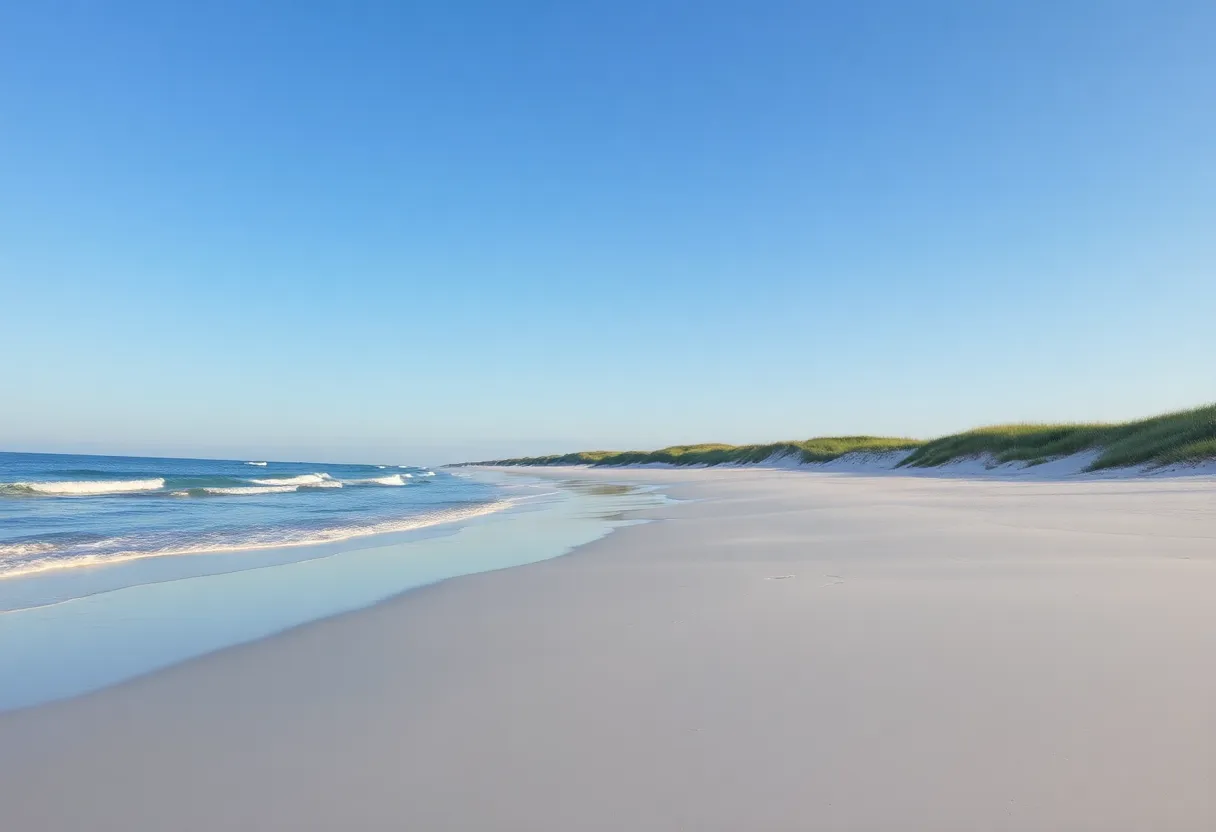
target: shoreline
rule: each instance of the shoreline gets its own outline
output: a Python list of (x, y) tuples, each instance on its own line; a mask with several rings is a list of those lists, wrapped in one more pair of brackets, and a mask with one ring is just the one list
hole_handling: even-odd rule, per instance
[(87, 694), (217, 651), (279, 634), (296, 626), (368, 607), (434, 582), (559, 556), (624, 524), (616, 515), (636, 502), (661, 501), (662, 495), (631, 491), (617, 495), (584, 495), (565, 483), (537, 485), (525, 481), (508, 487), (544, 492), (517, 494), (505, 510), (460, 518), (459, 522), (305, 547), (254, 549), (231, 554), (170, 556), (116, 563), (100, 570), (10, 578), (0, 598), (9, 608), (0, 612), (0, 688), (0, 713)]
[[(1211, 829), (1216, 819), (1209, 783), (1216, 772), (1216, 749), (1208, 742), (1216, 674), (1207, 660), (1216, 646), (1216, 491), (1197, 479), (1045, 481), (813, 475), (738, 468), (568, 472), (593, 481), (646, 483), (681, 501), (645, 512), (656, 522), (625, 527), (546, 562), (447, 579), (362, 609), (208, 655), (82, 698), (0, 715), (0, 819), (17, 829), (363, 828), (593, 830), (876, 828), (939, 830), (994, 828)], [(56, 800), (67, 783), (73, 800)]]
[(53, 562), (42, 566), (0, 572), (0, 581), (28, 579), (58, 573), (69, 573), (73, 569), (107, 568), (140, 561), (163, 559), (233, 555), (248, 553), (311, 548), (315, 550), (323, 550), (329, 547), (357, 546), (360, 541), (427, 531), (434, 528), (463, 522), (512, 508), (508, 499), (469, 507), (450, 516), (414, 515), (395, 521), (390, 521), (348, 532), (319, 533), (316, 537), (297, 540), (285, 540), (263, 543), (247, 543), (164, 550), (117, 552), (89, 559), (80, 557)]

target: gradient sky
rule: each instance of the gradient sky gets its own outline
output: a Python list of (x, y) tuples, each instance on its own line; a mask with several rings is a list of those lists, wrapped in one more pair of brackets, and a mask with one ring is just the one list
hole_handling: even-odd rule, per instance
[(0, 449), (433, 463), (511, 453), (868, 433), (928, 436), (996, 421), (1127, 418), (1216, 400), (1216, 4), (1209, 2), (706, 2), (153, 3), (44, 1), (0, 6)]

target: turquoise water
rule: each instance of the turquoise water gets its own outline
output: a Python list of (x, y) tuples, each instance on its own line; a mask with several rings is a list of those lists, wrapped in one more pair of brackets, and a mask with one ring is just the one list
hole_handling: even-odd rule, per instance
[(254, 460), (240, 461), (0, 453), (0, 579), (150, 557), (320, 543), (391, 531), (403, 531), (495, 510), (502, 494), (493, 486), (426, 468), (401, 465), (352, 465)]
[[(406, 498), (394, 504), (404, 512), (398, 517), (383, 513), (390, 504), (377, 497), (360, 514), (361, 500), (333, 506), (339, 522), (306, 528), (388, 528), (345, 537), (277, 546), (262, 542), (256, 548), (201, 551), (182, 537), (166, 552), (82, 562), (66, 567), (26, 571), (0, 579), (0, 674), (0, 710), (24, 707), (89, 692), (217, 649), (260, 638), (309, 621), (365, 607), (409, 589), (456, 576), (534, 562), (560, 555), (625, 523), (629, 511), (660, 504), (664, 498), (645, 489), (570, 481), (560, 482), (487, 474), (456, 474), (440, 470), (433, 475), (430, 502)], [(112, 514), (85, 498), (65, 497), (54, 512), (40, 514), (38, 522), (49, 528), (48, 516), (77, 535), (90, 533), (92, 519), (112, 538), (117, 528), (187, 527), (181, 515), (162, 515), (157, 496), (147, 496), (151, 517), (124, 505)], [(302, 512), (301, 507), (270, 505), (262, 510), (226, 514), (227, 534), (295, 533), (284, 519)], [(4, 539), (14, 539), (6, 520), (19, 515), (9, 504), (1, 518)], [(446, 519), (408, 526), (408, 518), (434, 517), (438, 509)], [(275, 491), (257, 499), (281, 498), (298, 492)], [(351, 475), (339, 466), (327, 466), (331, 476)], [(192, 518), (215, 502), (207, 499), (203, 508), (189, 506)], [(370, 522), (351, 523), (353, 515)]]

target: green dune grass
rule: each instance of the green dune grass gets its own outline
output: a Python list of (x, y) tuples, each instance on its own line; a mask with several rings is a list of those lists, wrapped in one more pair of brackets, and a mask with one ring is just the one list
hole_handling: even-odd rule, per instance
[(589, 465), (604, 466), (655, 463), (679, 465), (715, 465), (727, 463), (758, 463), (776, 456), (793, 456), (805, 463), (827, 462), (857, 452), (879, 453), (910, 451), (898, 465), (909, 467), (936, 467), (953, 461), (987, 455), (998, 463), (1021, 462), (1035, 464), (1085, 451), (1098, 452), (1087, 470), (1146, 465), (1153, 467), (1216, 460), (1216, 404), (1125, 423), (1061, 424), (1015, 424), (984, 427), (927, 441), (901, 438), (859, 436), (831, 437), (753, 445), (708, 444), (673, 446), (654, 451), (591, 451), (549, 456), (494, 460), (472, 464), (495, 465)]
[(885, 452), (909, 450), (918, 446), (920, 442), (910, 439), (858, 436), (854, 437), (827, 437), (804, 440), (751, 445), (708, 444), (673, 446), (654, 451), (592, 451), (549, 456), (498, 460), (478, 464), (503, 465), (620, 465), (654, 463), (664, 463), (676, 465), (715, 465), (727, 463), (757, 463), (776, 456), (797, 456), (801, 462), (826, 462), (852, 452)]
[(999, 463), (1021, 461), (1034, 464), (1084, 451), (1095, 451), (1099, 454), (1087, 470), (1144, 465), (1159, 466), (1216, 459), (1216, 404), (1131, 422), (1107, 424), (1020, 424), (992, 426), (939, 438), (923, 444), (900, 463), (904, 467), (930, 467), (981, 454), (989, 454)]

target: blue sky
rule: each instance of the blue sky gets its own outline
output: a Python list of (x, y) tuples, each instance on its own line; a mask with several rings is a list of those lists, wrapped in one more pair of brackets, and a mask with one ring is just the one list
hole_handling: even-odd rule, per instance
[(0, 449), (435, 462), (508, 453), (865, 433), (932, 435), (999, 420), (1128, 418), (1216, 399), (1216, 106), (1216, 6), (1208, 2), (896, 3), (96, 3), (47, 1), (0, 8), (0, 382)]

